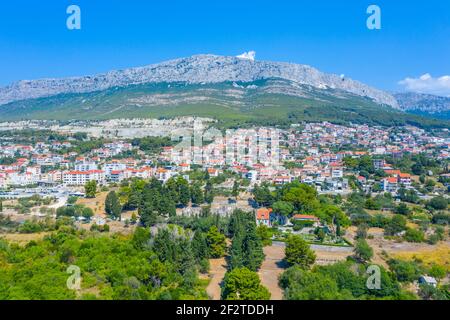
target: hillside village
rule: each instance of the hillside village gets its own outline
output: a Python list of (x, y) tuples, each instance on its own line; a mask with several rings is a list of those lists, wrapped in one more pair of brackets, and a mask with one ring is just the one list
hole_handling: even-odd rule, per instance
[[(1, 203), (0, 238), (19, 239), (23, 235), (48, 233), (56, 228), (49, 220), (67, 218), (72, 219), (70, 224), (81, 230), (130, 234), (140, 226), (158, 228), (173, 224), (188, 227), (191, 220), (213, 217), (227, 221), (240, 212), (250, 213), (265, 247), (264, 256), (282, 257), (291, 237), (299, 237), (308, 243), (316, 253), (316, 264), (326, 266), (345, 261), (363, 244), (369, 247), (371, 254), (361, 260), (371, 260), (395, 272), (397, 264), (421, 258), (421, 271), (407, 280), (416, 287), (408, 290), (420, 296), (420, 281), (448, 283), (449, 259), (449, 240), (448, 236), (450, 175), (449, 167), (450, 153), (449, 131), (445, 129), (431, 133), (415, 127), (375, 127), (363, 125), (340, 125), (323, 122), (319, 123), (303, 123), (286, 127), (243, 128), (204, 135), (201, 143), (181, 143), (185, 134), (177, 141), (166, 136), (147, 136), (140, 134), (134, 137), (94, 134), (74, 125), (68, 130), (43, 130), (27, 129), (23, 122), (16, 130), (8, 124), (8, 130), (0, 130), (0, 195)], [(268, 286), (272, 295), (281, 298), (281, 290), (273, 273), (280, 276), (283, 268), (273, 265), (270, 272), (260, 271), (262, 284)], [(207, 291), (210, 297), (218, 298), (220, 289), (211, 287), (216, 273), (210, 273), (211, 281)], [(426, 269), (435, 265), (448, 271), (440, 278)], [(100, 129), (111, 133), (115, 127), (126, 127), (127, 120), (116, 120), (113, 127)], [(154, 198), (145, 200), (145, 188), (150, 188)], [(140, 131), (144, 132), (147, 124), (137, 121)], [(190, 121), (177, 123), (177, 128), (186, 124)], [(209, 257), (217, 259), (224, 256), (219, 254)], [(440, 261), (435, 252), (443, 252)], [(267, 266), (262, 258), (262, 269)]]

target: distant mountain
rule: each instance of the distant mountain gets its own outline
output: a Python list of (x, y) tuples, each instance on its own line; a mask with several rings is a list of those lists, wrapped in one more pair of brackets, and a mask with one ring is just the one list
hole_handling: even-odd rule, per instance
[(397, 100), (400, 108), (404, 111), (411, 113), (429, 116), (437, 118), (446, 119), (450, 119), (450, 97), (445, 97), (432, 95), (428, 94), (412, 93), (397, 93), (393, 95)]
[(249, 59), (242, 55), (238, 57), (230, 57), (211, 55), (198, 55), (174, 60), (148, 66), (115, 71), (93, 76), (77, 77), (62, 79), (45, 79), (30, 81), (21, 81), (0, 89), (0, 105), (16, 101), (70, 93), (86, 93), (108, 89), (115, 87), (123, 87), (131, 85), (167, 82), (183, 82), (189, 84), (201, 84), (220, 83), (229, 81), (240, 82), (250, 82), (267, 79), (276, 78), (292, 81), (299, 85), (305, 85), (321, 89), (338, 89), (356, 95), (373, 99), (377, 103), (397, 107), (397, 102), (390, 94), (370, 87), (359, 82), (336, 75), (323, 73), (309, 66), (297, 64), (277, 62), (255, 61), (253, 57)]
[(226, 125), (232, 126), (243, 123), (286, 124), (303, 121), (331, 121), (337, 123), (364, 123), (378, 125), (401, 125), (410, 124), (424, 127), (447, 126), (449, 124), (408, 114), (400, 110), (396, 99), (390, 94), (342, 76), (323, 73), (309, 66), (287, 63), (255, 61), (253, 53), (237, 57), (226, 57), (210, 55), (200, 55), (166, 62), (145, 67), (109, 72), (102, 75), (62, 79), (47, 79), (32, 81), (22, 81), (0, 89), (0, 120), (42, 119), (46, 120), (95, 119), (195, 116), (216, 118)]

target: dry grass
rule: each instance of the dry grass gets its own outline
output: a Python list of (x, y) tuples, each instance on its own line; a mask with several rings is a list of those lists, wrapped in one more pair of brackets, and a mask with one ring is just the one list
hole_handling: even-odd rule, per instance
[(108, 192), (102, 192), (98, 194), (97, 194), (96, 198), (91, 198), (93, 199), (87, 198), (79, 198), (76, 204), (80, 204), (92, 209), (93, 210), (95, 215), (105, 215), (105, 202)]
[(25, 245), (31, 241), (37, 241), (42, 240), (45, 236), (50, 234), (50, 232), (41, 232), (43, 233), (23, 234), (18, 234), (14, 233), (8, 234), (4, 234), (0, 235), (0, 239), (1, 237), (9, 242), (16, 243), (22, 246)]
[(404, 260), (410, 260), (417, 259), (422, 260), (424, 264), (428, 266), (432, 264), (437, 264), (446, 267), (448, 273), (450, 270), (450, 246), (446, 243), (442, 243), (430, 249), (420, 249), (415, 252), (398, 252), (390, 254), (392, 257)]

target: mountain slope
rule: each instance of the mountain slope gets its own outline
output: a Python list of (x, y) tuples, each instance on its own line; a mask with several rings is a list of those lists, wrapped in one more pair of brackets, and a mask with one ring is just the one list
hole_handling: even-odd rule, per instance
[(447, 127), (449, 123), (423, 118), (416, 115), (409, 115), (398, 109), (397, 100), (390, 94), (344, 77), (323, 73), (309, 66), (285, 63), (257, 61), (246, 58), (201, 55), (179, 59), (145, 67), (110, 72), (102, 75), (62, 79), (45, 79), (33, 81), (22, 81), (0, 89), (0, 117), (1, 121), (29, 119), (67, 120), (74, 119), (109, 119), (114, 118), (200, 116), (215, 118), (227, 125), (241, 124), (245, 122), (286, 124), (303, 121), (314, 121), (353, 122), (380, 125), (399, 125), (410, 124), (426, 127)]
[(268, 79), (249, 82), (229, 82), (202, 84), (188, 84), (183, 82), (169, 83), (153, 83), (116, 87), (96, 92), (61, 94), (55, 96), (11, 102), (0, 107), (0, 114), (4, 120), (41, 119), (46, 120), (64, 120), (73, 119), (98, 120), (116, 118), (152, 118), (186, 116), (198, 116), (216, 118), (222, 123), (229, 126), (246, 123), (283, 124), (305, 121), (331, 121), (337, 123), (364, 123), (376, 125), (399, 125), (410, 124), (425, 127), (448, 126), (439, 122), (404, 113), (391, 107), (379, 105), (371, 99), (335, 89), (320, 89), (284, 79)]
[(397, 100), (399, 104), (400, 109), (410, 113), (418, 114), (432, 117), (442, 119), (450, 119), (450, 97), (434, 96), (436, 95), (413, 93), (397, 93), (393, 95)]
[(309, 66), (289, 63), (258, 61), (243, 58), (208, 55), (199, 55), (186, 58), (178, 59), (148, 66), (117, 71), (112, 71), (107, 73), (94, 76), (77, 77), (62, 79), (44, 79), (32, 81), (21, 81), (0, 89), (0, 105), (17, 101), (35, 98), (47, 97), (59, 94), (70, 93), (86, 93), (104, 90), (116, 87), (122, 87), (139, 84), (169, 82), (184, 82), (189, 84), (220, 83), (231, 81), (251, 82), (264, 79), (277, 78), (295, 82), (300, 85), (306, 85), (321, 89), (336, 89), (360, 96), (372, 98), (376, 103), (397, 107), (397, 102), (390, 94), (350, 79), (346, 79), (336, 75), (323, 73)]

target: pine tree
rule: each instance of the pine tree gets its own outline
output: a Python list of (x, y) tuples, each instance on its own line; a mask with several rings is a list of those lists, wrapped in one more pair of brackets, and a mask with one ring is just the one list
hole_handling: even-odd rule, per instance
[(149, 227), (155, 225), (158, 219), (158, 214), (151, 203), (144, 203), (139, 209), (139, 213), (141, 222), (144, 226)]
[(206, 203), (210, 204), (214, 201), (214, 197), (213, 188), (212, 184), (210, 180), (208, 180), (206, 184), (204, 194), (204, 198)]
[(257, 271), (260, 267), (265, 257), (263, 250), (262, 242), (257, 233), (256, 222), (252, 219), (247, 222), (245, 237), (243, 245), (244, 247), (244, 265), (248, 268), (253, 271)]
[(182, 206), (186, 206), (188, 205), (191, 198), (190, 194), (190, 190), (188, 182), (184, 179), (185, 178), (180, 177), (177, 179), (177, 183), (179, 198), (179, 202)]
[(238, 268), (240, 268), (244, 266), (244, 254), (243, 250), (244, 236), (244, 230), (242, 227), (237, 230), (236, 231), (233, 238), (230, 253), (230, 265), (231, 269)]
[(200, 186), (198, 184), (194, 184), (192, 187), (190, 192), (191, 196), (191, 200), (194, 205), (199, 205), (203, 203), (204, 201), (204, 196)]
[(198, 231), (196, 231), (192, 240), (192, 244), (191, 244), (193, 252), (193, 254), (197, 262), (198, 263), (199, 263), (204, 259), (208, 257), (208, 249), (206, 240), (205, 236), (202, 232)]
[(260, 267), (264, 259), (264, 255), (262, 241), (257, 233), (256, 223), (253, 214), (243, 212), (237, 209), (233, 214), (230, 222), (229, 231), (233, 238), (232, 245), (230, 252), (231, 258), (231, 267), (233, 268), (246, 267), (253, 271), (257, 271)]

